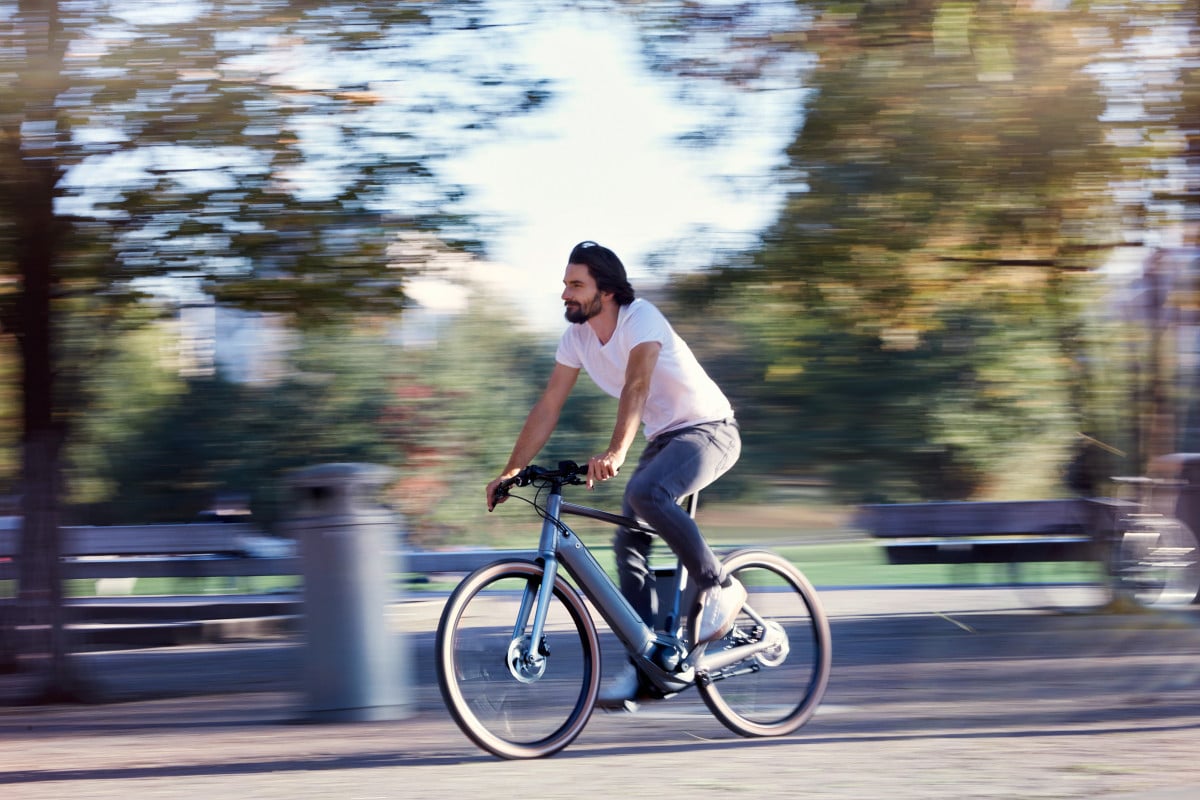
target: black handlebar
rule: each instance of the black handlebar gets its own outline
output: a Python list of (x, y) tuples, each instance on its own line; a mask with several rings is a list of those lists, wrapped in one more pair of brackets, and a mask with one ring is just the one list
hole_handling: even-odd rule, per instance
[(497, 486), (495, 493), (497, 498), (505, 496), (509, 493), (509, 489), (514, 486), (525, 486), (533, 484), (541, 484), (562, 486), (584, 484), (587, 473), (587, 466), (579, 466), (575, 461), (560, 461), (556, 469), (549, 469), (535, 465), (528, 466), (512, 477), (504, 480)]

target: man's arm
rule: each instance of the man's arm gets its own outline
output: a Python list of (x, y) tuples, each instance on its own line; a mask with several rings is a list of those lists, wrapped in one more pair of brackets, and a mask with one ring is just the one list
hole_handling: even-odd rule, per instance
[(554, 369), (541, 396), (529, 413), (503, 472), (487, 486), (486, 494), (488, 511), (492, 510), (496, 504), (495, 489), (501, 481), (514, 475), (529, 464), (550, 438), (557, 424), (563, 407), (578, 377), (579, 370), (556, 362)]
[(661, 342), (642, 342), (631, 350), (627, 365), (624, 385), (619, 399), (617, 417), (608, 448), (604, 453), (589, 459), (587, 484), (590, 489), (595, 482), (606, 480), (616, 475), (637, 435), (650, 386), (651, 380), (661, 349)]

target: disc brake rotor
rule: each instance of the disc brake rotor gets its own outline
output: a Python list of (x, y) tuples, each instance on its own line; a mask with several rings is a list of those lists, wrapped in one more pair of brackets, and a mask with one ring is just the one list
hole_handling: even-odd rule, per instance
[(545, 656), (531, 651), (529, 636), (518, 639), (514, 639), (509, 646), (506, 660), (509, 671), (516, 680), (523, 683), (533, 683), (540, 679), (545, 673), (547, 662)]

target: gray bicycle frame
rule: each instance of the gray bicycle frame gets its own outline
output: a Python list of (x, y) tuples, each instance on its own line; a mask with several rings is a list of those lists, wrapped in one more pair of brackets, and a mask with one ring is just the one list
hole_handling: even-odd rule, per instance
[[(544, 586), (552, 587), (560, 561), (630, 653), (647, 654), (657, 639), (656, 634), (620, 592), (575, 532), (560, 519), (563, 512), (603, 520), (653, 534), (653, 531), (634, 520), (564, 502), (556, 486), (550, 494), (546, 505), (538, 548), (538, 559), (544, 564)], [(540, 592), (534, 614), (531, 641), (540, 641), (550, 603), (550, 592)], [(528, 592), (517, 621), (519, 635), (530, 609), (526, 607), (533, 600)]]
[[(686, 580), (686, 572), (681, 564), (677, 569), (673, 608), (668, 618), (673, 628), (661, 635), (648, 625), (622, 594), (576, 533), (560, 519), (564, 513), (603, 521), (652, 534), (657, 532), (640, 521), (620, 515), (565, 502), (558, 486), (551, 490), (544, 512), (537, 556), (544, 568), (543, 587), (553, 587), (560, 562), (586, 597), (591, 601), (630, 655), (638, 657), (644, 674), (666, 691), (678, 691), (693, 682), (693, 670), (704, 679), (713, 671), (743, 661), (770, 645), (764, 640), (707, 654), (703, 645), (693, 649), (675, 671), (667, 672), (652, 660), (655, 645), (682, 647), (675, 627), (680, 619), (680, 600)], [(536, 592), (537, 606), (533, 607), (535, 590), (532, 586), (524, 595), (512, 638), (520, 638), (532, 610), (533, 621), (529, 642), (540, 642), (551, 602), (552, 591)], [(744, 610), (758, 625), (766, 625), (766, 621), (746, 605)], [(689, 512), (695, 513), (695, 497), (689, 501)]]

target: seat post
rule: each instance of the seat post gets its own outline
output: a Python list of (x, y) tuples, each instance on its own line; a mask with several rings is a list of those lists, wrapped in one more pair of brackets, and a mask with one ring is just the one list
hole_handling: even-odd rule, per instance
[(699, 493), (700, 495), (699, 489), (695, 492), (686, 496), (683, 500), (684, 508), (692, 519), (695, 519), (698, 507)]
[[(669, 572), (665, 569), (655, 571), (660, 577), (670, 577), (672, 589), (666, 596), (671, 599), (671, 608), (665, 612), (660, 611), (661, 628), (668, 633), (675, 634), (681, 618), (681, 599), (687, 584), (687, 572), (682, 562), (677, 559), (674, 569)], [(684, 508), (692, 519), (695, 519), (698, 506), (699, 490), (684, 497), (681, 502)], [(664, 599), (664, 595), (660, 592), (659, 597), (660, 601)]]

